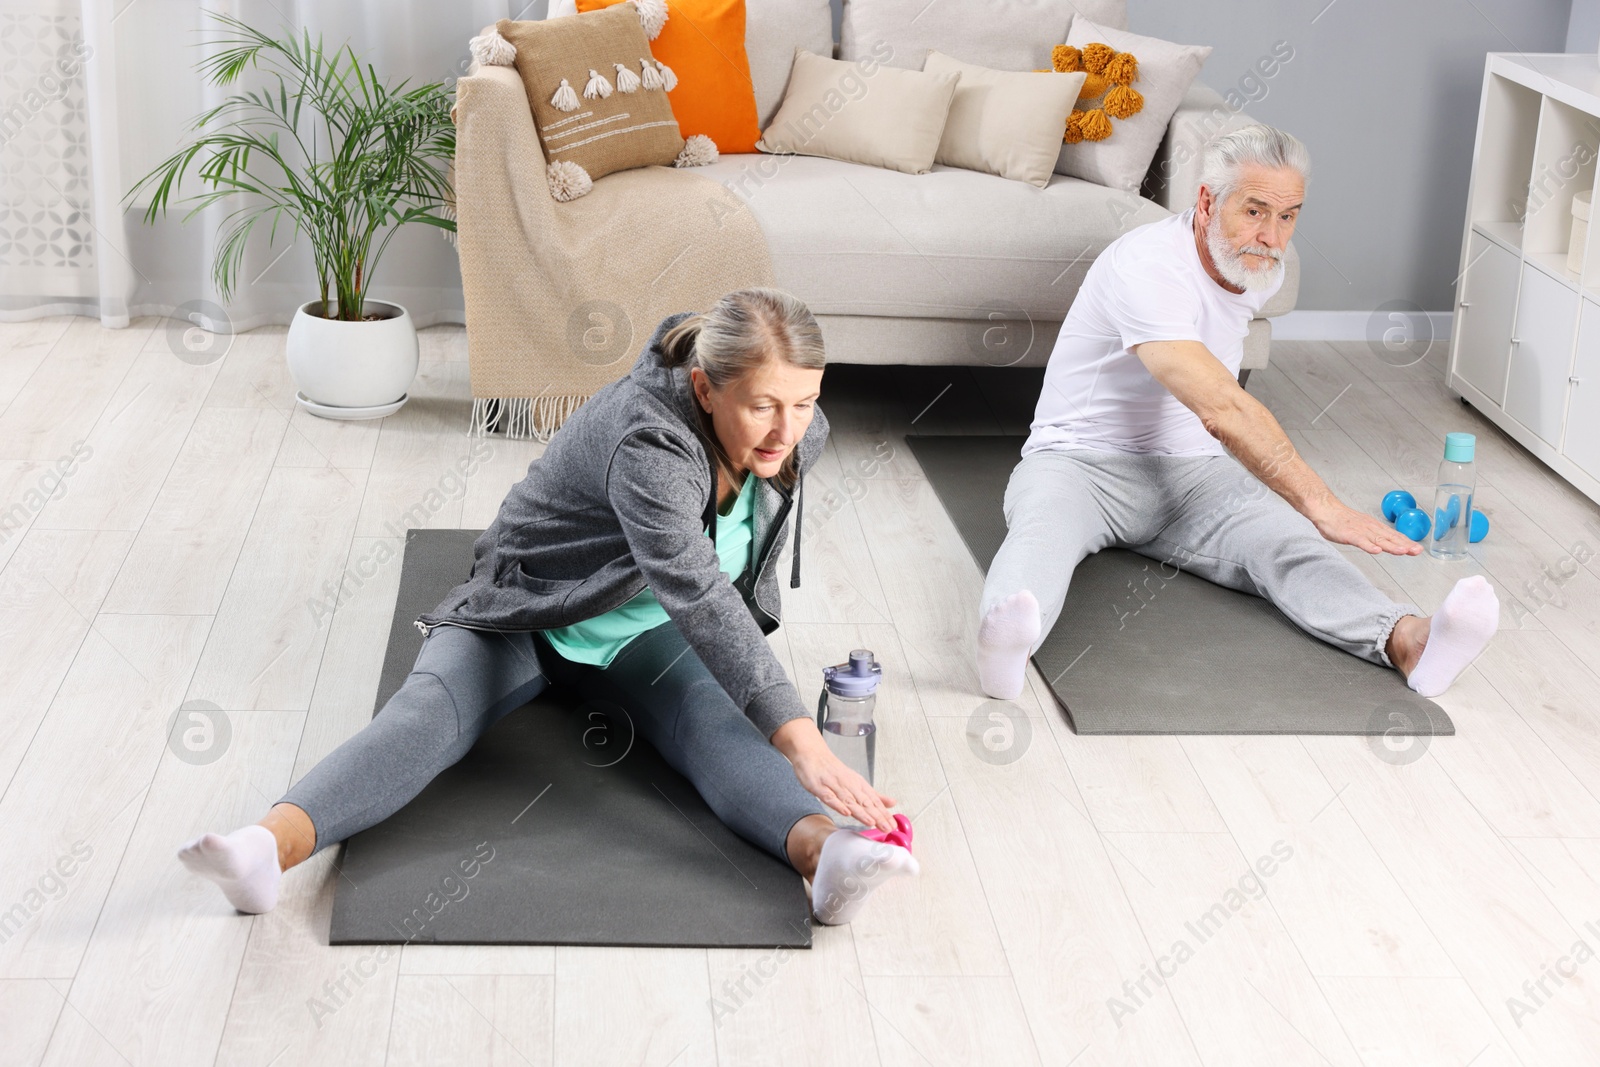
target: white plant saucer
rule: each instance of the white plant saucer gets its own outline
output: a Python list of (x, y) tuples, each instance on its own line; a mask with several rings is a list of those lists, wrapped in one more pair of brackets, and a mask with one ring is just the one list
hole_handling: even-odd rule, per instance
[(359, 407), (347, 407), (321, 404), (310, 400), (302, 392), (296, 391), (295, 398), (298, 405), (312, 414), (323, 418), (348, 421), (381, 418), (397, 412), (408, 400), (410, 394), (404, 394), (396, 400), (387, 404)]

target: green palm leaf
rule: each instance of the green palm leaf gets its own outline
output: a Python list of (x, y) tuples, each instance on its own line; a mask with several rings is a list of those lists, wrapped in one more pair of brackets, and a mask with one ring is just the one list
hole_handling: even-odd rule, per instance
[[(212, 275), (224, 300), (236, 292), (248, 242), (258, 223), (271, 216), (267, 237), (269, 249), (278, 241), (280, 224), (289, 223), (286, 241), (308, 236), (326, 316), (352, 320), (362, 318), (365, 295), (388, 243), (399, 228), (412, 222), (454, 232), (456, 223), (438, 212), (454, 198), (445, 170), (455, 157), (455, 134), (447, 92), (441, 82), (410, 88), (405, 80), (389, 85), (346, 44), (330, 52), (306, 30), (275, 38), (223, 13), (207, 12), (219, 33), (196, 68), (215, 86), (233, 86), (256, 71), (260, 85), (240, 88), (190, 122), (195, 136), (129, 189), (124, 204), (148, 190), (151, 198), (142, 218), (148, 225), (175, 203), (191, 205), (184, 222), (219, 202), (237, 206), (221, 221)], [(192, 172), (202, 191), (175, 201), (175, 194)]]

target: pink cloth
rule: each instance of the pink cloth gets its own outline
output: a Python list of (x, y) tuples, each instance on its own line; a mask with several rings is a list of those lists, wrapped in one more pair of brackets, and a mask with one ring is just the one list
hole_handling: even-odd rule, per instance
[(904, 848), (910, 853), (913, 832), (910, 820), (902, 814), (894, 813), (893, 818), (897, 826), (897, 830), (887, 831), (870, 828), (857, 831), (860, 835), (872, 840), (890, 843)]

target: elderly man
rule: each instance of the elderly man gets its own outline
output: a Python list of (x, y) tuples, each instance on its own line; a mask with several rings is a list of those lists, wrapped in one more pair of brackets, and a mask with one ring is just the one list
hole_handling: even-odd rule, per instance
[(980, 608), (978, 664), (981, 687), (989, 696), (1009, 700), (1021, 692), (1026, 664), (1060, 614), (1073, 570), (1084, 557), (1109, 546), (1125, 547), (1228, 587), (1266, 597), (1307, 633), (1356, 655), (1400, 670), (1411, 689), (1429, 697), (1443, 692), (1483, 649), (1498, 626), (1498, 598), (1482, 576), (1458, 581), (1431, 619), (1382, 595), (1334, 545), (1352, 545), (1374, 554), (1415, 555), (1422, 548), (1377, 519), (1341, 503), (1298, 454), (1275, 418), (1236, 381), (1248, 322), (1282, 284), (1282, 258), (1300, 211), (1310, 160), (1301, 141), (1269, 126), (1253, 125), (1216, 138), (1204, 150), (1197, 204), (1184, 213), (1134, 229), (1109, 245), (1092, 266), (1057, 338), (1028, 438), (1006, 488), (1003, 506), (1009, 531), (988, 572)]

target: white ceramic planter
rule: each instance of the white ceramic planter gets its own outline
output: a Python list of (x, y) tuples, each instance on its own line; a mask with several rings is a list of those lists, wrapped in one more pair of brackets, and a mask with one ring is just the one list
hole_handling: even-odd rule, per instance
[(345, 419), (377, 418), (394, 412), (403, 405), (418, 369), (419, 353), (415, 327), (406, 309), (398, 305), (366, 299), (363, 310), (385, 316), (378, 320), (342, 321), (320, 317), (321, 301), (311, 301), (297, 309), (286, 336), (286, 354), (289, 371), (299, 390), (297, 400), (302, 407), (322, 417)]

